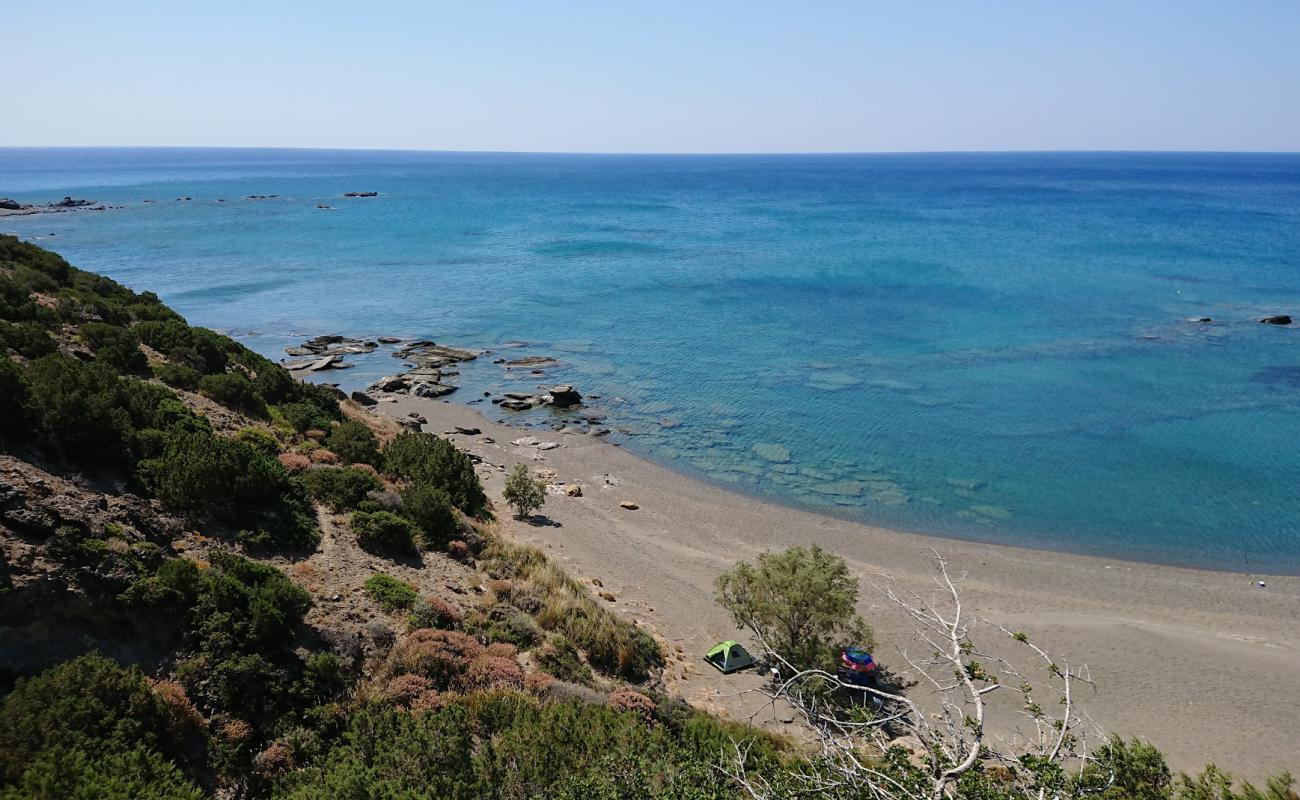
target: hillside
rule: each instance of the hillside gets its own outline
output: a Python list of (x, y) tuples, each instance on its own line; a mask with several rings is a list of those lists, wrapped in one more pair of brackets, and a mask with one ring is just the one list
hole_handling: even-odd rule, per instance
[[(667, 656), (652, 634), (617, 614), (535, 549), (510, 539), (470, 457), (445, 440), (364, 413), (331, 389), (296, 381), (285, 370), (225, 336), (191, 325), (148, 292), (139, 294), (14, 237), (0, 237), (0, 444), (0, 723), (0, 798), (282, 798), (601, 797), (734, 798), (748, 789), (718, 767), (740, 763), (765, 796), (814, 796), (834, 788), (833, 764), (814, 751), (690, 708), (662, 691), (658, 676)], [(1086, 768), (1069, 773), (1035, 767), (1043, 785), (1029, 788), (997, 764), (971, 771), (954, 790), (963, 796), (1233, 797), (1230, 785), (1213, 772), (1177, 783), (1152, 747), (1113, 741)], [(925, 760), (900, 747), (862, 757), (906, 797), (926, 794)], [(1281, 780), (1264, 795), (1245, 795), (1295, 798)]]

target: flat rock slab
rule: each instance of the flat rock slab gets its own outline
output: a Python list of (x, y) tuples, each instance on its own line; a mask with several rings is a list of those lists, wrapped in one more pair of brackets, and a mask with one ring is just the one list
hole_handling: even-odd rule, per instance
[(768, 461), (779, 464), (783, 464), (789, 462), (791, 457), (788, 449), (780, 444), (770, 443), (756, 443), (751, 448), (754, 453), (760, 457)]

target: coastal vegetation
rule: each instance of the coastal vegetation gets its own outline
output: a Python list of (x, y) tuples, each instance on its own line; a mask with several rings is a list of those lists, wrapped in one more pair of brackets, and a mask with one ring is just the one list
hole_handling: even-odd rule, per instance
[[(1076, 766), (1034, 751), (1007, 756), (960, 716), (928, 728), (911, 716), (918, 746), (906, 747), (866, 705), (837, 702), (827, 661), (837, 645), (871, 641), (855, 611), (858, 585), (840, 559), (816, 547), (760, 557), (719, 578), (719, 597), (793, 680), (817, 677), (819, 692), (781, 694), (802, 709), (815, 700), (827, 722), (809, 725), (827, 746), (813, 751), (746, 725), (721, 720), (668, 695), (657, 679), (667, 657), (654, 635), (601, 602), (539, 549), (511, 539), (499, 529), (472, 460), (444, 438), (398, 431), (216, 332), (191, 326), (156, 298), (72, 267), (57, 255), (11, 237), (0, 237), (0, 460), (0, 624), (27, 644), (0, 652), (0, 799), (117, 798), (658, 798), (1083, 798), (1175, 800), (1296, 800), (1285, 775), (1260, 788), (1242, 786), (1214, 768), (1193, 777), (1174, 777), (1158, 750), (1139, 741), (1105, 740)], [(956, 648), (940, 666), (980, 692), (989, 688), (997, 666), (966, 631), (948, 629)], [(1023, 696), (1039, 705), (1045, 730), (1072, 733), (1074, 706), (1057, 709), (1051, 687), (1075, 679), (1068, 665), (1039, 667), (1049, 688)], [(1015, 647), (1037, 648), (1017, 634), (989, 628)], [(902, 712), (911, 701), (905, 693), (885, 699)]]
[(528, 517), (543, 506), (545, 499), (545, 483), (532, 475), (527, 466), (518, 462), (507, 476), (503, 492), (503, 498), (515, 511), (517, 517)]

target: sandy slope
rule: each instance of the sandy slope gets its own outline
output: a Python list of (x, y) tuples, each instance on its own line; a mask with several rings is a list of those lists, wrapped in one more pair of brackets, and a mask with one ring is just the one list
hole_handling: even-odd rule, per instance
[[(430, 421), (425, 430), (441, 434), (458, 425), (482, 428), (483, 436), (452, 435), (458, 445), (483, 457), (490, 496), (498, 497), (503, 471), (518, 460), (557, 471), (557, 480), (582, 485), (583, 497), (550, 497), (542, 512), (552, 524), (514, 524), (518, 535), (542, 543), (577, 575), (599, 577), (624, 612), (647, 622), (686, 653), (669, 671), (669, 681), (687, 698), (744, 717), (760, 704), (757, 697), (733, 695), (756, 684), (756, 676), (721, 677), (698, 658), (718, 639), (742, 638), (712, 599), (712, 579), (737, 560), (796, 543), (817, 543), (845, 557), (864, 580), (860, 611), (877, 629), (879, 659), (902, 666), (896, 650), (911, 643), (910, 628), (871, 585), (872, 577), (885, 572), (920, 589), (930, 580), (928, 549), (937, 547), (956, 566), (968, 571), (964, 598), (975, 613), (1027, 632), (1063, 662), (1088, 664), (1099, 690), (1084, 701), (1091, 714), (1111, 732), (1143, 735), (1166, 750), (1175, 768), (1194, 769), (1209, 761), (1254, 779), (1284, 767), (1300, 774), (1300, 577), (1269, 577), (1266, 590), (1254, 586), (1255, 576), (1171, 568), (924, 537), (878, 529), (754, 500), (677, 474), (593, 437), (524, 431), (487, 422), (471, 407), (404, 396), (375, 410), (400, 417), (415, 409)], [(524, 434), (563, 444), (545, 452), (510, 444)], [(640, 505), (634, 512), (618, 507), (624, 499)]]

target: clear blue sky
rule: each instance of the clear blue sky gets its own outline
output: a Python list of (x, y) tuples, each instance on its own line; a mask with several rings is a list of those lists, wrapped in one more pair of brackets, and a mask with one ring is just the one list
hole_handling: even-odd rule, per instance
[(462, 0), (458, 2), (223, 0), (31, 0), (4, 4), (0, 145), (203, 145), (361, 147), (478, 150), (690, 152), (1102, 149), (1300, 150), (1300, 1), (1138, 2), (734, 2), (730, 0), (565, 2)]

